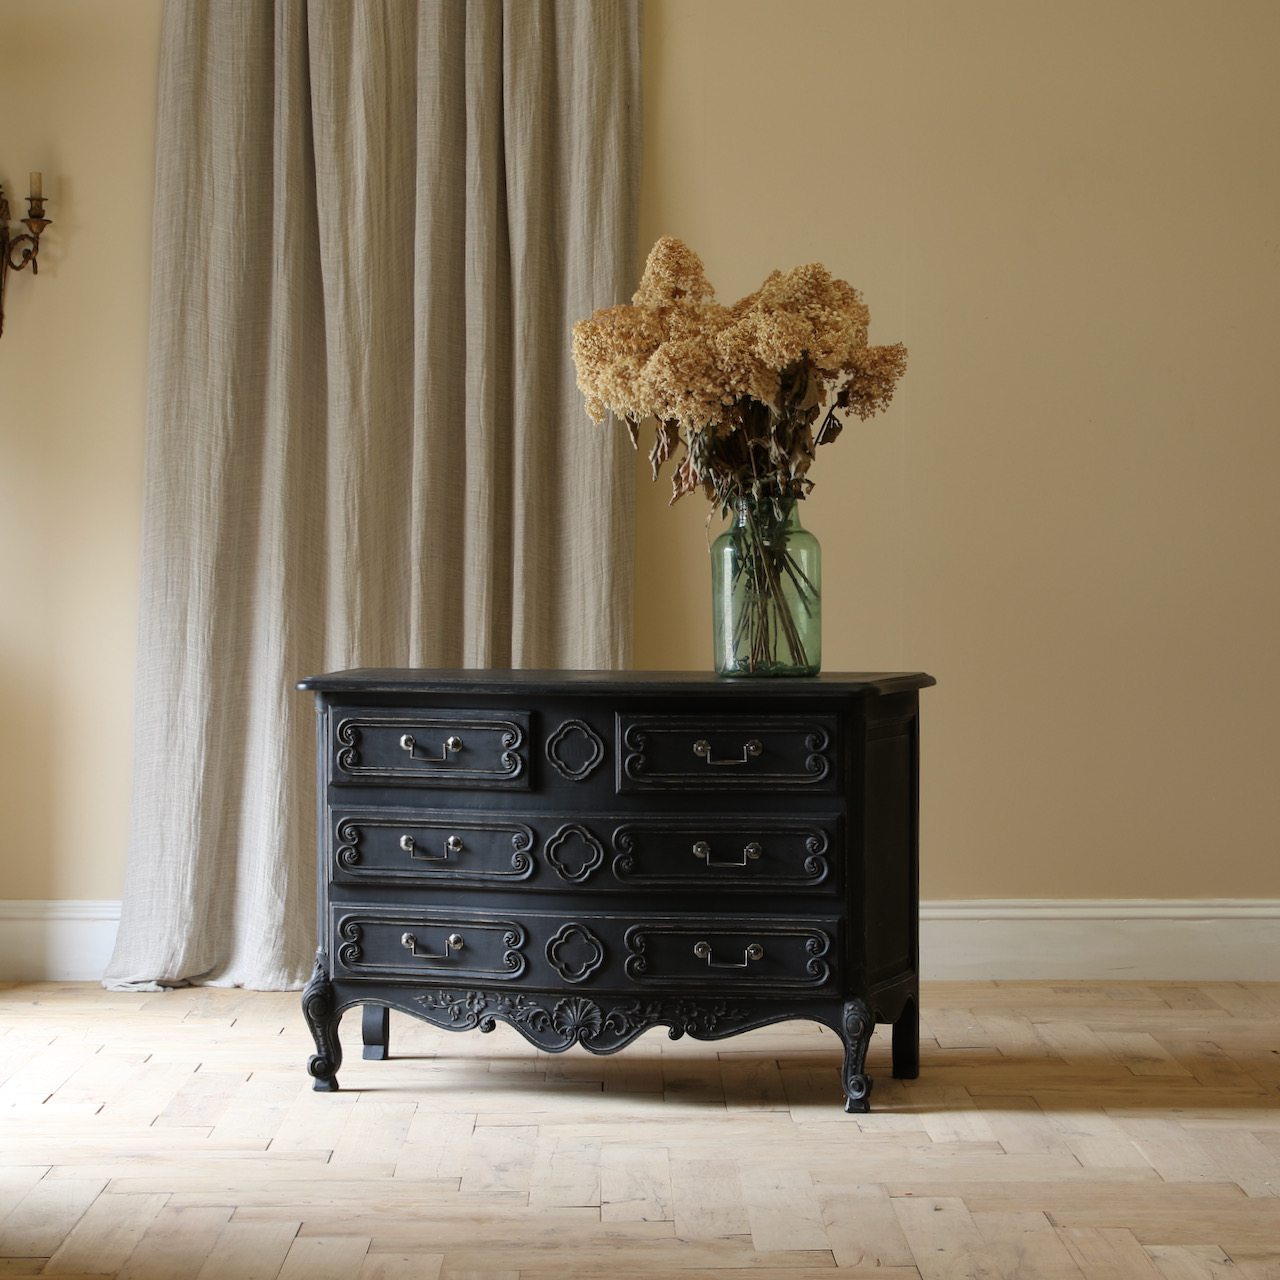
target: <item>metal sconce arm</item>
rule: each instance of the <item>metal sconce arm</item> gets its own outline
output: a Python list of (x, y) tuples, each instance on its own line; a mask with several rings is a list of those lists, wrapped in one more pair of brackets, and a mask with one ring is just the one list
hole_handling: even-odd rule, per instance
[(20, 221), (27, 229), (26, 233), (10, 236), (9, 229), (10, 210), (8, 200), (0, 186), (0, 334), (4, 333), (4, 296), (9, 271), (21, 271), (30, 265), (33, 275), (38, 275), (38, 257), (40, 236), (52, 222), (44, 217), (44, 202), (41, 174), (33, 172), (31, 176), (31, 193), (28, 199), (28, 216)]

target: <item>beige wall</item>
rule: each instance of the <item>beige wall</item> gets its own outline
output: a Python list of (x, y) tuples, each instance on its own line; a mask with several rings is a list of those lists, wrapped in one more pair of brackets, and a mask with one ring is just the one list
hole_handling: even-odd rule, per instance
[[(1280, 639), (1277, 390), (1280, 91), (1267, 60), (1280, 41), (1280, 8), (1268, 3), (865, 3), (861, 0), (646, 0), (644, 241), (679, 234), (701, 253), (724, 299), (753, 289), (770, 269), (818, 259), (862, 288), (873, 311), (873, 340), (908, 342), (913, 363), (892, 411), (847, 433), (820, 457), (806, 521), (824, 541), (827, 669), (927, 668), (941, 683), (925, 693), (924, 895), (928, 897), (1279, 897), (1275, 650)], [(11, 193), (43, 168), (53, 219), (40, 278), (13, 277), (0, 374), (0, 899), (118, 897), (125, 849), (144, 397), (149, 227), (159, 0), (0, 0), (5, 131), (0, 178)], [(645, 483), (638, 516), (637, 666), (709, 667), (705, 508), (690, 498), (673, 510)]]
[[(819, 456), (806, 522), (824, 543), (824, 665), (828, 670), (928, 669), (940, 684), (925, 692), (922, 891), (926, 897), (1280, 897), (1277, 652), (1280, 648), (1280, 401), (1276, 376), (1280, 299), (1280, 7), (1269, 1), (1076, 0), (1072, 3), (819, 0), (647, 0), (643, 241), (679, 235), (701, 254), (723, 301), (753, 289), (770, 269), (818, 259), (863, 290), (872, 312), (872, 341), (906, 341), (912, 364), (890, 413), (847, 432)], [(710, 652), (704, 505), (662, 509), (667, 493), (644, 485), (638, 522), (637, 666), (708, 667)]]
[(0, 176), (15, 220), (26, 215), (29, 170), (42, 170), (52, 227), (42, 243), (39, 277), (27, 271), (8, 278), (5, 333), (0, 339), (0, 899), (107, 899), (119, 897), (123, 875), (130, 768), (134, 644), (135, 640), (159, 14), (160, 0), (42, 0), (38, 3), (0, 2), (0, 83), (4, 89)]

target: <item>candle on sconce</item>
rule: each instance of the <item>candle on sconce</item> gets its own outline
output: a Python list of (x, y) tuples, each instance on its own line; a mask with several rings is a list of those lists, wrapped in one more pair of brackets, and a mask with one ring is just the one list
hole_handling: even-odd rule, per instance
[(38, 171), (32, 171), (30, 174), (30, 198), (37, 199), (43, 198), (42, 185), (42, 173)]

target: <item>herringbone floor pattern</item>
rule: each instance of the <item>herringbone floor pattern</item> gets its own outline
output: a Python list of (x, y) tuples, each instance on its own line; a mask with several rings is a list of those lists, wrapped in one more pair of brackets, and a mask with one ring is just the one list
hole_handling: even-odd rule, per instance
[(341, 1094), (313, 1094), (301, 1067), (311, 1049), (294, 994), (194, 989), (157, 995), (108, 993), (88, 984), (0, 986), (0, 1275), (115, 1276), (138, 1280), (414, 1280), (705, 1277), (1053, 1280), (1279, 1280), (1280, 1258), (1280, 984), (958, 983), (925, 987), (921, 1079), (891, 1081), (887, 1040), (877, 1035), (869, 1066), (877, 1078), (869, 1116), (842, 1113), (837, 1038), (821, 1028), (795, 1023), (710, 1045), (649, 1034), (616, 1057), (538, 1054), (513, 1032), (450, 1034), (392, 1015), (392, 1061), (361, 1060), (358, 1017), (348, 1014)]

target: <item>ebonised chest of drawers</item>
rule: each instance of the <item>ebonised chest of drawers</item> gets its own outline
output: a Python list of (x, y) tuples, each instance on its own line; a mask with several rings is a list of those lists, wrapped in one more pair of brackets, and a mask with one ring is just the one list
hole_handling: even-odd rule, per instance
[(893, 1023), (893, 1074), (912, 1079), (918, 1072), (917, 699), (927, 674), (823, 675), (808, 679), (725, 680), (696, 673), (358, 670), (311, 677), (297, 687), (315, 692), (318, 712), (319, 949), (302, 1007), (318, 1048), (308, 1065), (317, 1090), (335, 1090), (342, 1056), (337, 1027), (344, 1010), (361, 1005), (365, 1057), (385, 1058), (392, 1007), (445, 1028), (490, 1030), (504, 1020), (543, 1050), (614, 1053), (653, 1025), (708, 1040), (795, 1017), (817, 1020), (843, 1037), (846, 1110), (866, 1111), (871, 1085), (863, 1064), (875, 1022)]

